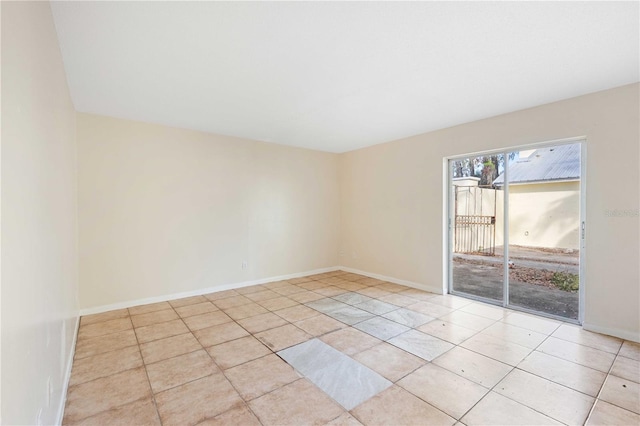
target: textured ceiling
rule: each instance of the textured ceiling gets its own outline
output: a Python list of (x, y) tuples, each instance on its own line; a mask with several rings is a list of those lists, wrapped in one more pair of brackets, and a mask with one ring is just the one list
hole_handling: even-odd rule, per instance
[(341, 152), (638, 81), (640, 57), (639, 2), (523, 2), (517, 3), (449, 2), (51, 2), (73, 102), (80, 111), (334, 152)]

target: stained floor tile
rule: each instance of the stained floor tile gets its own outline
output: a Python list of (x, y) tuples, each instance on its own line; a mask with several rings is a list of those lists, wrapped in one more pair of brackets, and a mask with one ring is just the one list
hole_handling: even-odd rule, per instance
[(431, 361), (455, 346), (450, 343), (439, 339), (416, 330), (410, 330), (393, 338), (388, 341), (391, 344), (428, 361)]
[(318, 339), (314, 339), (279, 352), (279, 356), (286, 361), (332, 398), (343, 406), (347, 410), (351, 409), (390, 386), (391, 382), (385, 379), (380, 375)]

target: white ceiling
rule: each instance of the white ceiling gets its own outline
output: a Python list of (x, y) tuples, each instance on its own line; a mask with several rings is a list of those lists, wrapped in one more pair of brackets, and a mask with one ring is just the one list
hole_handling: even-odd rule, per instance
[(342, 152), (533, 106), (639, 81), (640, 27), (639, 2), (529, 2), (525, 3), (431, 2), (53, 2), (52, 7), (73, 101), (78, 111), (156, 123), (333, 152)]

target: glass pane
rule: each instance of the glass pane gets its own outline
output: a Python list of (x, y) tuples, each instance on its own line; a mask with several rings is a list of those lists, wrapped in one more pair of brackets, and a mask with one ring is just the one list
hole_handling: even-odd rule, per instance
[[(500, 247), (503, 231), (503, 191), (494, 187), (493, 182), (502, 168), (503, 155), (471, 157), (450, 162), (452, 175), (451, 200), (451, 212), (452, 288), (455, 291), (503, 303), (503, 255)], [(496, 162), (495, 171), (491, 170), (492, 160)]]
[[(509, 163), (507, 174), (509, 223), (509, 304), (537, 311), (578, 320), (580, 198), (580, 144), (571, 144), (508, 153)], [(505, 187), (504, 175), (500, 175), (493, 183), (498, 187)]]

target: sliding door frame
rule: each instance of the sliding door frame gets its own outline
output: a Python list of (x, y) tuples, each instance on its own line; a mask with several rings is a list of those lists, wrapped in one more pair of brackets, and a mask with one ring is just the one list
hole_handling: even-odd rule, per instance
[[(587, 140), (586, 136), (534, 143), (499, 149), (482, 151), (461, 155), (445, 157), (443, 164), (445, 175), (443, 180), (445, 185), (443, 191), (444, 197), (444, 226), (445, 242), (443, 246), (443, 258), (446, 265), (444, 269), (443, 280), (443, 288), (447, 293), (519, 311), (572, 323), (582, 324), (584, 320), (586, 278), (585, 274), (586, 244), (586, 168)], [(580, 143), (579, 228), (579, 271), (578, 320), (572, 319), (509, 304), (509, 271), (508, 267), (509, 251), (509, 203), (508, 156), (509, 152), (571, 144)], [(455, 291), (453, 287), (453, 245), (454, 201), (455, 203), (453, 180), (452, 161), (473, 157), (497, 154), (503, 154), (505, 159), (504, 172), (503, 235), (504, 252), (503, 257), (503, 296), (502, 301), (482, 297), (467, 293)]]

